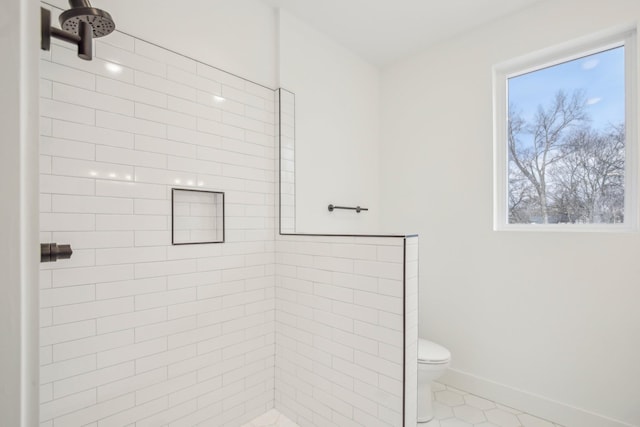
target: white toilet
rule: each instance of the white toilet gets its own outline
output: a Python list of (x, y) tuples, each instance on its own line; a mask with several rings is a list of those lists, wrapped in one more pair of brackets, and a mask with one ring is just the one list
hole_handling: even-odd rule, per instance
[(430, 341), (423, 339), (419, 339), (418, 358), (418, 423), (425, 423), (430, 421), (433, 417), (431, 386), (433, 381), (441, 376), (449, 366), (451, 355), (450, 351), (444, 347)]

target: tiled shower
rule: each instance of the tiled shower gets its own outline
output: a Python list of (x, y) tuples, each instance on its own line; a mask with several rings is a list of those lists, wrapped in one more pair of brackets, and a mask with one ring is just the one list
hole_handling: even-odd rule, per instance
[[(43, 427), (80, 426), (239, 426), (275, 407), (302, 426), (415, 426), (415, 355), (417, 348), (417, 261), (417, 237), (279, 236), (277, 196), (279, 185), (278, 92), (117, 31), (95, 43), (95, 58), (90, 62), (79, 60), (70, 46), (56, 43), (41, 58), (41, 241), (72, 245), (72, 259), (41, 265), (40, 351), (41, 423)], [(224, 243), (172, 245), (172, 192), (174, 188), (224, 192)]]
[[(244, 420), (273, 406), (274, 348), (274, 204), (275, 163), (273, 91), (117, 32), (111, 37), (96, 42), (96, 58), (91, 62), (80, 61), (67, 46), (56, 46), (42, 60), (41, 241), (70, 243), (75, 251), (70, 261), (43, 265), (41, 277), (41, 421), (47, 425), (83, 425), (98, 421), (100, 425), (193, 425), (214, 418), (221, 424)], [(222, 190), (226, 196), (225, 216), (226, 242), (219, 244), (171, 246), (171, 188)]]

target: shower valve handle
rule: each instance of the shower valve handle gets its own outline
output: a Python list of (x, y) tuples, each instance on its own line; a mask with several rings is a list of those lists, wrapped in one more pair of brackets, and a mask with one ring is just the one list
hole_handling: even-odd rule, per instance
[(41, 244), (41, 262), (55, 262), (60, 259), (70, 259), (73, 252), (70, 245), (58, 245), (55, 243), (48, 243), (44, 244)]

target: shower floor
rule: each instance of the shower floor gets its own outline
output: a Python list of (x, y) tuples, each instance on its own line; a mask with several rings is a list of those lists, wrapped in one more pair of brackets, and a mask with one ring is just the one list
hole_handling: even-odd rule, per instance
[[(563, 427), (515, 409), (504, 406), (500, 404), (436, 382), (432, 388), (434, 395), (433, 405), (435, 418), (428, 423), (417, 424), (420, 427)], [(273, 409), (241, 427), (300, 427), (277, 410)]]
[(256, 418), (250, 422), (241, 427), (300, 427), (295, 423), (275, 409), (273, 409)]

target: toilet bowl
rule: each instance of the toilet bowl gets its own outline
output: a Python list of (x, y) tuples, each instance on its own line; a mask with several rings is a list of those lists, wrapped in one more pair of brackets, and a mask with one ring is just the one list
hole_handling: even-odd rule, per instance
[(423, 339), (419, 339), (418, 352), (418, 423), (425, 423), (433, 419), (433, 412), (431, 386), (433, 381), (443, 375), (447, 368), (449, 367), (451, 355), (448, 349), (430, 341)]

